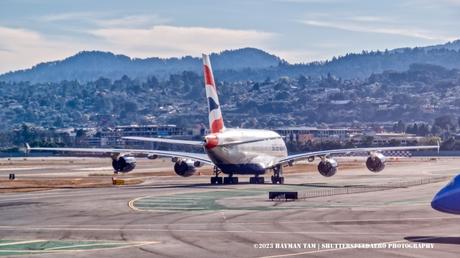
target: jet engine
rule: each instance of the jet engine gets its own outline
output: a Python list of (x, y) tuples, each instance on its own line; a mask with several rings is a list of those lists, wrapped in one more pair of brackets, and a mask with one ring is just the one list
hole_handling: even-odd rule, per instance
[(196, 167), (197, 167), (201, 166), (201, 162), (197, 161), (187, 160), (179, 160), (175, 162), (174, 169), (175, 173), (180, 176), (184, 177), (188, 177), (192, 175), (196, 172)]
[(373, 153), (367, 158), (366, 163), (367, 168), (372, 172), (376, 173), (382, 171), (385, 167), (385, 163), (386, 159), (384, 155), (380, 153)]
[(113, 158), (112, 162), (112, 166), (115, 171), (115, 172), (119, 172), (126, 173), (132, 171), (136, 166), (136, 160), (134, 157), (120, 156), (117, 158)]
[(336, 160), (330, 158), (326, 158), (326, 159), (321, 160), (318, 165), (318, 170), (321, 175), (326, 177), (330, 177), (334, 175), (337, 171), (337, 164)]

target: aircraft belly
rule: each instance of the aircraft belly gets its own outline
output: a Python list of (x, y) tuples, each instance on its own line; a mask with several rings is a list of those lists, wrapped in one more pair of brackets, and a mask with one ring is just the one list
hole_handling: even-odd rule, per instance
[[(273, 149), (273, 143), (269, 142), (262, 143), (248, 143), (232, 146), (220, 147), (216, 147), (207, 151), (209, 156), (214, 163), (223, 173), (230, 174), (264, 174), (268, 168), (274, 165), (275, 162), (281, 158), (285, 157), (288, 154), (282, 149)], [(279, 142), (274, 142), (279, 145)]]

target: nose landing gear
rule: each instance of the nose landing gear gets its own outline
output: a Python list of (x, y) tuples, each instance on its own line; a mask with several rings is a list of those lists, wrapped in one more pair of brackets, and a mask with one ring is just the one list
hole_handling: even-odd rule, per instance
[(282, 167), (281, 165), (277, 165), (277, 166), (273, 168), (274, 175), (271, 178), (272, 184), (276, 184), (278, 183), (280, 184), (284, 184), (284, 179), (282, 171)]
[(216, 166), (214, 166), (213, 173), (216, 176), (211, 177), (210, 179), (210, 183), (213, 184), (219, 184), (219, 185), (223, 183), (222, 178), (223, 177), (219, 177), (220, 172), (221, 173), (220, 169)]

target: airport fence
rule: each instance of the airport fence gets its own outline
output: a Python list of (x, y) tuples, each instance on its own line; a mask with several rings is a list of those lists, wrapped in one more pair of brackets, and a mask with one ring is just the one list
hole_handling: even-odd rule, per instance
[(416, 179), (408, 181), (402, 181), (390, 183), (379, 185), (362, 185), (340, 186), (335, 188), (310, 190), (302, 191), (298, 193), (298, 198), (301, 199), (324, 197), (338, 195), (351, 194), (382, 191), (417, 186), (445, 181), (450, 179), (452, 176), (439, 176), (437, 177), (431, 177)]

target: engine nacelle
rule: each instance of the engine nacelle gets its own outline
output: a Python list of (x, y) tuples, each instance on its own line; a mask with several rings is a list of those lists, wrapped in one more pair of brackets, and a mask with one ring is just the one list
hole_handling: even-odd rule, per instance
[(318, 165), (318, 170), (321, 175), (325, 177), (330, 177), (336, 174), (337, 170), (337, 161), (333, 159), (328, 159), (321, 160)]
[(372, 172), (376, 173), (382, 171), (385, 167), (385, 163), (386, 159), (384, 155), (380, 153), (376, 153), (369, 156), (366, 161), (366, 167)]
[(119, 172), (126, 173), (132, 171), (136, 166), (136, 159), (133, 157), (121, 156), (116, 159), (114, 158), (112, 161), (112, 166), (115, 172)]
[(175, 163), (174, 168), (174, 170), (177, 175), (184, 177), (188, 177), (192, 175), (196, 172), (196, 168), (195, 164), (196, 162), (191, 161), (193, 160), (179, 160)]

